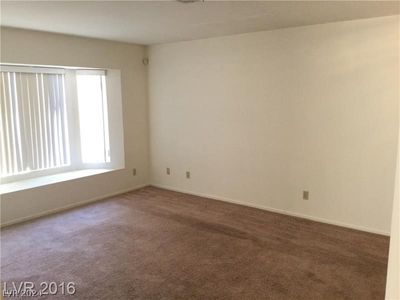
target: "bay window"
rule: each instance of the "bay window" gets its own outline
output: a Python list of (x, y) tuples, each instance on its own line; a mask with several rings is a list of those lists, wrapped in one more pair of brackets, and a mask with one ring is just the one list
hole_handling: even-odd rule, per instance
[(0, 74), (0, 163), (1, 179), (3, 183), (35, 177), (75, 170), (103, 168), (123, 168), (122, 113), (121, 108), (120, 75), (118, 70), (109, 70), (5, 65), (1, 65)]

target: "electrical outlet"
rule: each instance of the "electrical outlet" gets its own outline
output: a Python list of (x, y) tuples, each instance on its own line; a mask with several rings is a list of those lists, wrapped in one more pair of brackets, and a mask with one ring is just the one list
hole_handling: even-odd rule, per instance
[(303, 191), (303, 200), (309, 200), (309, 191)]
[(188, 171), (186, 171), (186, 178), (189, 179), (190, 177), (190, 172)]
[(133, 168), (132, 171), (132, 175), (135, 176), (136, 176), (137, 173), (136, 168)]
[(170, 169), (168, 166), (166, 169), (166, 174), (169, 175), (170, 175)]

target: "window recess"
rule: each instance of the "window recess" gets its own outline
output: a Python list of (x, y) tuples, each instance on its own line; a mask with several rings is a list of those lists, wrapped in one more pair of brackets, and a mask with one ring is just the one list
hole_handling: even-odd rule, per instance
[(0, 160), (1, 182), (7, 182), (75, 170), (99, 168), (119, 168), (123, 166), (123, 155), (122, 112), (120, 84), (120, 72), (116, 70), (107, 70), (24, 66), (0, 65)]

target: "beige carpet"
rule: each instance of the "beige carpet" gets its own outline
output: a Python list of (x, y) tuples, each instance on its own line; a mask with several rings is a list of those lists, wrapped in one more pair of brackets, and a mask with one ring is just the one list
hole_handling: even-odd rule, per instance
[(338, 227), (189, 195), (149, 187), (73, 210), (3, 229), (1, 237), (1, 271), (2, 281), (9, 282), (32, 281), (38, 285), (41, 281), (66, 282), (76, 282), (76, 293), (73, 297), (61, 294), (36, 299), (254, 299), (384, 299), (389, 238)]

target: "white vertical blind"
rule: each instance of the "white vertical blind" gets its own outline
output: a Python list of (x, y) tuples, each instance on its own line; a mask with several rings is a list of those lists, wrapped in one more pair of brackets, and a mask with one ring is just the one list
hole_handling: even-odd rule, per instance
[(0, 138), (1, 176), (3, 177), (33, 171), (65, 166), (70, 164), (69, 144), (66, 112), (64, 74), (55, 73), (11, 72), (1, 70), (0, 91)]

